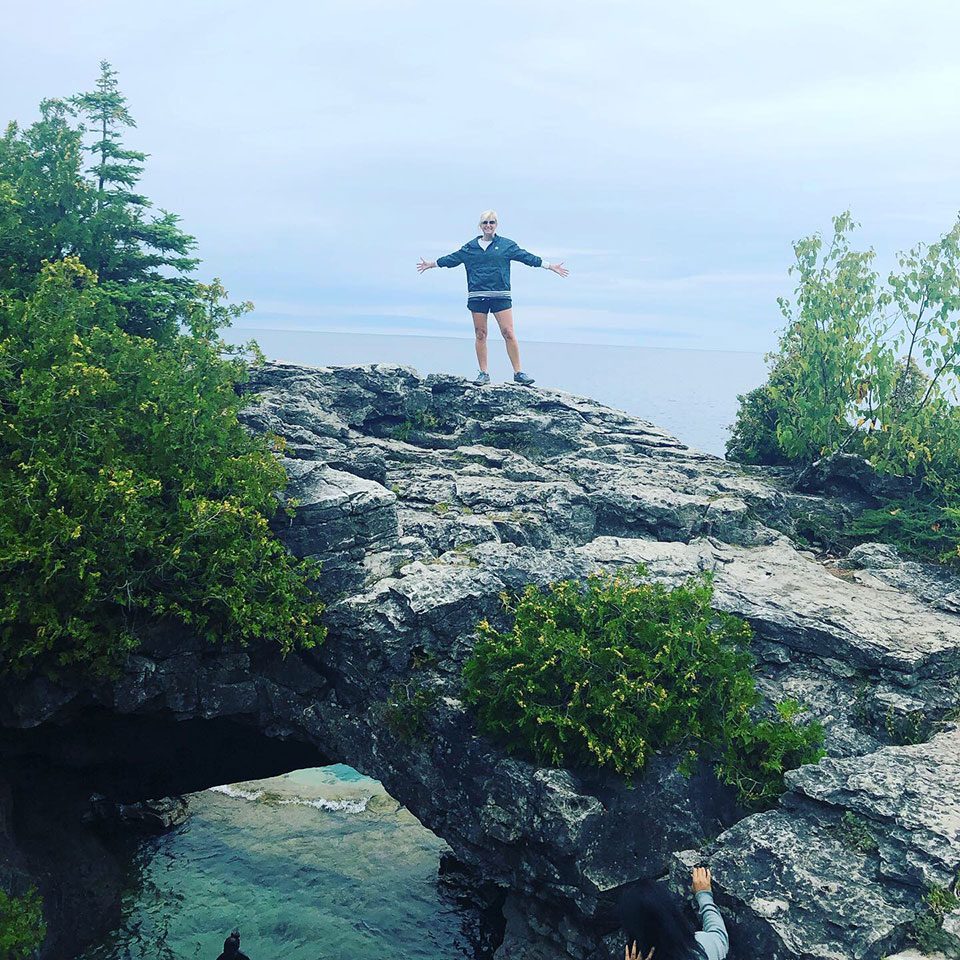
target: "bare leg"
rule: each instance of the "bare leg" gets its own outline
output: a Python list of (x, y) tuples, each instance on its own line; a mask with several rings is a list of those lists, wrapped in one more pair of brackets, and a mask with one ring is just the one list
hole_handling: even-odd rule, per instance
[(494, 313), (494, 315), (499, 325), (505, 344), (508, 356), (512, 365), (514, 373), (521, 372), (521, 367), (518, 342), (514, 333), (513, 325), (512, 308)]
[(480, 372), (487, 372), (488, 364), (488, 352), (487, 341), (488, 329), (487, 314), (471, 311), (475, 332), (475, 348)]

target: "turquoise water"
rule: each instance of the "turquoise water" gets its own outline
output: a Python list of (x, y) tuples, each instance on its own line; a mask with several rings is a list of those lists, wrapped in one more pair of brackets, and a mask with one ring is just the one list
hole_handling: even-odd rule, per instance
[[(765, 382), (766, 370), (761, 353), (667, 349), (587, 344), (521, 343), (523, 368), (537, 378), (537, 386), (556, 389), (591, 398), (657, 424), (693, 448), (723, 456), (729, 426), (736, 418), (737, 396)], [(234, 341), (255, 338), (269, 358), (315, 366), (370, 363), (392, 363), (413, 366), (422, 374), (444, 372), (473, 378), (477, 369), (472, 340), (450, 338), (329, 333), (312, 331), (251, 328), (228, 331)], [(492, 333), (489, 342), (490, 370), (494, 382), (508, 380), (511, 374), (500, 338)]]
[(464, 932), (465, 915), (441, 895), (437, 882), (438, 861), (447, 847), (386, 793), (379, 783), (340, 765), (291, 773), (281, 777), (215, 788), (189, 797), (189, 821), (171, 833), (143, 843), (123, 906), (123, 924), (117, 932), (82, 955), (83, 960), (164, 960), (218, 957), (229, 930), (239, 927), (243, 949), (252, 959), (315, 960), (334, 958), (373, 960), (386, 956), (416, 960), (453, 960), (475, 956)]

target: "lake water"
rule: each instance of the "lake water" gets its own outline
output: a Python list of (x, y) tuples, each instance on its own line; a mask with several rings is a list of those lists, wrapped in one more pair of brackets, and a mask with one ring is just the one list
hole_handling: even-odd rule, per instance
[[(737, 396), (765, 382), (765, 366), (760, 353), (661, 349), (621, 346), (520, 342), (524, 369), (537, 379), (537, 387), (553, 388), (591, 398), (657, 424), (690, 446), (723, 456), (729, 426), (736, 416)], [(234, 341), (255, 338), (269, 358), (315, 366), (390, 363), (412, 366), (422, 374), (443, 372), (474, 378), (476, 369), (473, 341), (464, 339), (315, 332), (302, 330), (235, 329), (228, 332)], [(512, 375), (500, 337), (492, 334), (489, 341), (490, 371), (495, 382), (509, 379)]]
[(81, 960), (216, 960), (227, 934), (235, 927), (241, 932), (243, 951), (256, 960), (381, 960), (384, 956), (414, 960), (474, 960), (472, 925), (477, 919), (442, 893), (437, 881), (439, 858), (448, 848), (374, 782), (345, 766), (339, 765), (207, 790), (189, 797), (189, 820), (178, 829), (142, 844), (123, 902), (123, 925), (103, 942), (85, 951)]
[[(335, 766), (205, 791), (189, 798), (190, 818), (181, 828), (143, 844), (128, 885), (121, 929), (83, 955), (83, 960), (169, 960), (218, 957), (226, 933), (239, 926), (243, 950), (254, 960), (340, 960), (380, 960), (384, 956), (422, 960), (464, 960), (475, 956), (471, 934), (476, 918), (445, 896), (437, 882), (438, 860), (447, 847), (373, 781), (344, 766)], [(537, 378), (538, 385), (587, 396), (656, 423), (693, 447), (720, 455), (736, 411), (736, 397), (766, 379), (760, 354), (541, 343), (522, 344), (525, 369)], [(231, 330), (234, 341), (255, 337), (269, 358), (317, 366), (379, 362), (411, 365), (422, 373), (441, 372), (474, 376), (472, 340), (262, 330)], [(511, 374), (499, 339), (490, 339), (491, 376), (502, 381)]]

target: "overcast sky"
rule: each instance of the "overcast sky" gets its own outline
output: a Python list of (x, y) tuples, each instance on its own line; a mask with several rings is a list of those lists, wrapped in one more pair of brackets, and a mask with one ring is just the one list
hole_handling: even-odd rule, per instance
[(415, 262), (449, 253), (475, 234), (480, 210), (496, 208), (502, 234), (550, 260), (565, 259), (569, 278), (514, 265), (513, 284), (517, 332), (526, 339), (761, 351), (773, 348), (781, 321), (775, 299), (791, 291), (791, 241), (830, 226), (830, 216), (850, 207), (885, 269), (897, 251), (945, 233), (957, 217), (960, 152), (960, 5), (950, 2), (686, 2), (489, 0), (479, 3), (355, 0), (328, 2), (168, 0), (164, 3), (48, 1), (38, 6), (10, 2), (0, 43), (0, 120), (33, 121), (39, 100), (92, 89), (101, 59), (112, 61), (138, 125), (126, 142), (151, 154), (143, 186), (156, 205), (177, 212), (199, 241), (203, 277), (220, 276), (235, 297), (256, 302), (253, 326), (470, 336), (462, 268), (416, 274)]

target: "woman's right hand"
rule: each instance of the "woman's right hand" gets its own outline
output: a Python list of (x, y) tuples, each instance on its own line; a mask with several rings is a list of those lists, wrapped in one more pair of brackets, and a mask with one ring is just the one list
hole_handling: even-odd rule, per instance
[(437, 266), (436, 262), (429, 262), (422, 258), (417, 265), (417, 269), (420, 274), (427, 270), (433, 268)]
[(703, 867), (694, 867), (692, 873), (692, 887), (694, 894), (701, 892), (712, 892), (711, 875), (709, 868)]

